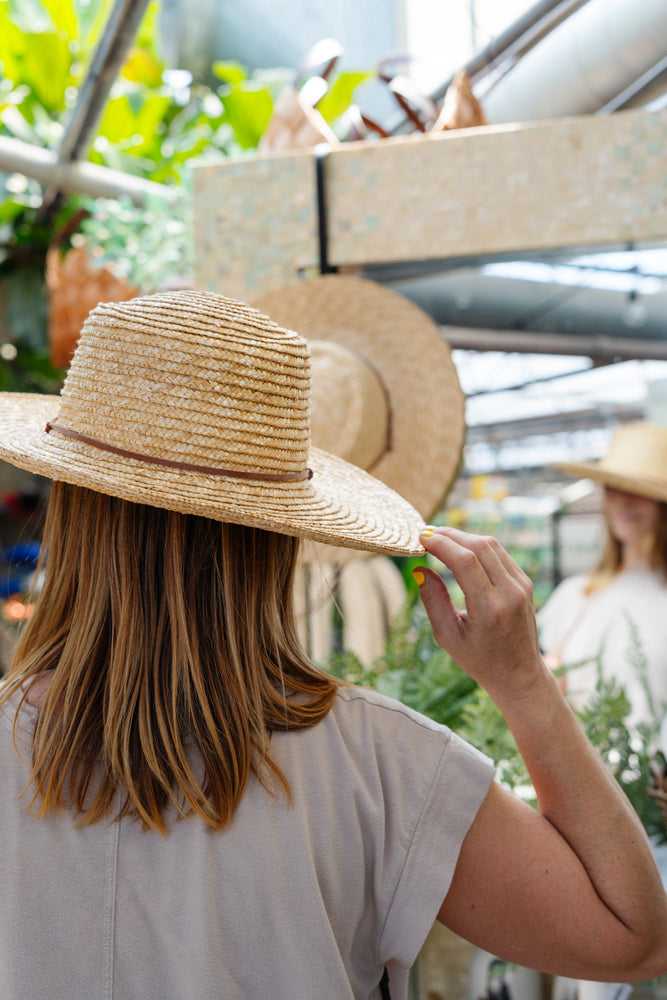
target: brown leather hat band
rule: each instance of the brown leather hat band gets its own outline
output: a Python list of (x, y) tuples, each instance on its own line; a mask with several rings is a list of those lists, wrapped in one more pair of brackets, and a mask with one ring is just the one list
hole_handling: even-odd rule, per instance
[(312, 479), (312, 472), (309, 468), (299, 472), (271, 473), (254, 472), (210, 467), (150, 456), (123, 449), (106, 443), (74, 431), (55, 421), (46, 422), (46, 432), (54, 431), (66, 437), (77, 440), (96, 448), (126, 458), (133, 459), (152, 464), (196, 473), (255, 481), (272, 482), (291, 482)]

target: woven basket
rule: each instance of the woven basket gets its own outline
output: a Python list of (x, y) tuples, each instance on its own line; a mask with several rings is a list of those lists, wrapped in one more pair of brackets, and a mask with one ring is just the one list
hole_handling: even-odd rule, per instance
[(46, 268), (46, 279), (49, 297), (48, 343), (52, 362), (56, 368), (68, 367), (75, 349), (83, 323), (91, 310), (101, 302), (129, 300), (138, 294), (138, 288), (115, 276), (109, 268), (94, 266), (86, 250), (82, 248), (72, 248), (62, 255), (58, 245), (53, 245), (47, 253)]

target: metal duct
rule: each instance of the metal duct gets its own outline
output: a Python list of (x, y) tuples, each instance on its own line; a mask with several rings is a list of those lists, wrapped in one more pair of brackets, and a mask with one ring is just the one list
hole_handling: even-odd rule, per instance
[(667, 48), (667, 1), (659, 0), (591, 0), (559, 25), (523, 57), (484, 94), (479, 88), (476, 93), (491, 124), (562, 117), (596, 112), (664, 59)]

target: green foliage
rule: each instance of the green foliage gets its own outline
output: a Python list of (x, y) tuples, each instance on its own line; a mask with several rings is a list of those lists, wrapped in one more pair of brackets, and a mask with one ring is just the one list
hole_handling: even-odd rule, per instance
[(92, 261), (102, 266), (108, 266), (117, 276), (137, 285), (143, 294), (153, 292), (171, 281), (186, 281), (193, 276), (193, 251), (189, 218), (189, 202), (183, 189), (179, 189), (180, 196), (169, 202), (159, 197), (147, 198), (144, 210), (140, 213), (126, 196), (115, 200), (99, 199), (86, 202), (91, 214), (81, 223), (81, 234), (75, 241), (89, 250)]
[(640, 724), (634, 734), (628, 726), (630, 705), (623, 688), (611, 681), (605, 680), (599, 671), (596, 686), (586, 707), (578, 713), (581, 724), (588, 737), (616, 779), (623, 788), (648, 833), (660, 842), (667, 842), (667, 832), (661, 819), (657, 803), (647, 793), (650, 754), (649, 749), (656, 735), (652, 726)]
[[(56, 392), (63, 374), (50, 367), (47, 345), (47, 303), (44, 276), (45, 255), (54, 237), (83, 206), (91, 215), (79, 238), (101, 264), (106, 264), (144, 291), (154, 291), (165, 279), (188, 279), (192, 273), (192, 252), (188, 229), (189, 165), (198, 157), (252, 154), (271, 117), (275, 99), (294, 72), (284, 69), (249, 72), (237, 63), (219, 62), (212, 68), (220, 83), (213, 87), (191, 81), (188, 74), (166, 70), (159, 51), (157, 23), (158, 2), (148, 6), (126, 62), (112, 88), (88, 156), (91, 162), (171, 186), (175, 196), (167, 203), (150, 202), (141, 210), (122, 199), (115, 205), (74, 196), (61, 200), (56, 218), (44, 219), (39, 213), (43, 192), (39, 182), (18, 174), (0, 176), (0, 279), (11, 278), (13, 287), (3, 295), (0, 324), (6, 321), (0, 344), (0, 388)], [(62, 140), (67, 122), (113, 6), (113, 0), (0, 0), (0, 133), (41, 148), (56, 149)], [(326, 98), (325, 112), (330, 119), (346, 109), (355, 87), (366, 74), (340, 74)]]
[(354, 94), (358, 86), (370, 78), (372, 74), (363, 72), (340, 72), (335, 77), (327, 92), (317, 105), (317, 110), (329, 124), (334, 124), (353, 103)]
[(441, 724), (448, 726), (496, 761), (498, 779), (507, 786), (530, 797), (530, 784), (525, 767), (504, 719), (484, 690), (464, 672), (434, 640), (428, 620), (421, 604), (412, 602), (405, 610), (390, 633), (382, 656), (369, 668), (365, 668), (350, 651), (335, 655), (327, 666), (329, 671), (348, 682), (372, 687), (384, 694), (397, 699)]
[(439, 722), (456, 730), (462, 724), (465, 710), (471, 699), (476, 697), (477, 686), (433, 640), (428, 620), (419, 606), (407, 609), (393, 628), (382, 657), (366, 671), (356, 658), (348, 652), (335, 657), (328, 669), (350, 682), (374, 687), (382, 693), (397, 699)]
[(639, 680), (646, 699), (649, 714), (652, 737), (657, 736), (661, 725), (662, 717), (667, 714), (667, 706), (663, 705), (659, 709), (655, 702), (649, 681), (647, 660), (637, 625), (626, 611), (625, 616), (627, 620), (630, 633), (630, 642), (626, 655), (629, 663)]
[[(436, 644), (423, 608), (413, 596), (389, 636), (382, 656), (367, 669), (349, 650), (335, 656), (325, 668), (347, 682), (370, 687), (399, 700), (437, 722), (448, 726), (495, 762), (498, 781), (535, 806), (536, 799), (529, 775), (507, 724), (487, 692), (469, 678), (447, 653)], [(625, 792), (649, 834), (659, 842), (667, 842), (667, 833), (656, 802), (648, 794), (650, 749), (656, 740), (659, 719), (632, 729), (629, 724), (630, 706), (623, 688), (602, 676), (602, 647), (597, 654), (597, 681), (586, 708), (577, 714), (585, 733)], [(646, 675), (646, 658), (635, 628), (627, 655), (635, 670)], [(568, 665), (565, 671), (581, 664)]]
[(259, 71), (249, 74), (246, 69), (236, 62), (228, 61), (216, 61), (212, 67), (214, 74), (223, 82), (217, 91), (223, 109), (218, 124), (225, 124), (230, 127), (241, 150), (256, 149), (271, 117), (275, 100), (282, 89), (288, 83), (288, 71), (280, 69)]
[(513, 736), (504, 718), (487, 692), (480, 687), (475, 700), (471, 702), (466, 711), (462, 729), (457, 730), (462, 737), (494, 761), (496, 768), (496, 775), (499, 782), (519, 795), (532, 805), (536, 804), (535, 793), (526, 767), (517, 747)]
[(46, 344), (47, 315), (43, 268), (27, 265), (14, 273), (10, 279), (0, 277), (0, 299), (5, 305), (8, 324), (11, 330), (11, 339), (0, 346), (0, 391), (14, 391), (52, 393), (57, 392), (61, 385), (62, 373), (53, 367)]
[(0, 0), (0, 62), (2, 66), (3, 111), (0, 118), (4, 132), (41, 145), (54, 146), (61, 136), (63, 121), (72, 105), (86, 69), (85, 60), (89, 58), (112, 4), (110, 0), (99, 0), (89, 3), (78, 3), (73, 0)]

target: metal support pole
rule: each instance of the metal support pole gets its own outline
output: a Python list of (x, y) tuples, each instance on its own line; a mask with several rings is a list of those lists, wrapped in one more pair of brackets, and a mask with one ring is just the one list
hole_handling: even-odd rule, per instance
[[(116, 0), (74, 107), (69, 118), (61, 144), (57, 152), (59, 167), (78, 160), (86, 154), (107, 101), (110, 89), (124, 63), (148, 4), (149, 0)], [(54, 179), (45, 189), (39, 214), (42, 221), (46, 220), (54, 209), (62, 189)]]
[(21, 173), (61, 192), (85, 194), (94, 197), (116, 198), (126, 195), (137, 205), (143, 205), (149, 195), (169, 199), (175, 196), (176, 189), (163, 184), (156, 183), (139, 177), (87, 162), (60, 161), (56, 152), (28, 144), (10, 137), (0, 136), (0, 170), (9, 173)]

